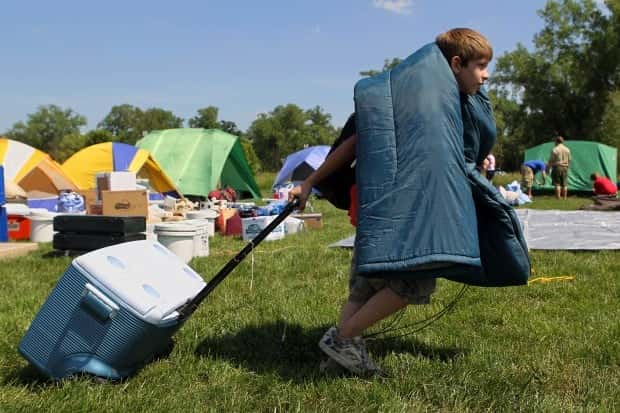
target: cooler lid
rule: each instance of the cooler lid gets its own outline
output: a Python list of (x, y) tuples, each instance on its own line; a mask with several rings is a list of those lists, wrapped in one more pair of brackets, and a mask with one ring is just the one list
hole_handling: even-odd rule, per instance
[(127, 308), (140, 318), (153, 324), (157, 324), (170, 320), (170, 315), (180, 306), (195, 296), (206, 285), (202, 278), (173, 253), (156, 241), (144, 240), (119, 244), (94, 251), (74, 259), (73, 264), (84, 272), (94, 285), (100, 288), (114, 300), (118, 300), (117, 304)]

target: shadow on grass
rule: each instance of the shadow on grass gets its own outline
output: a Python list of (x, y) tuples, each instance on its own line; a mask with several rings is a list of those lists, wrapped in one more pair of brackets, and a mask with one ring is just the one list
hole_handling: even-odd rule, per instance
[(29, 390), (36, 393), (54, 387), (58, 386), (58, 383), (49, 379), (40, 373), (36, 368), (31, 365), (24, 366), (25, 367), (12, 371), (3, 378), (2, 384), (5, 386), (27, 386)]
[(44, 252), (41, 256), (46, 259), (57, 258), (68, 257), (73, 258), (82, 255), (86, 253), (85, 251), (67, 250), (52, 250), (50, 251)]
[[(239, 331), (221, 336), (206, 337), (197, 347), (195, 351), (197, 355), (203, 357), (222, 358), (256, 372), (263, 373), (275, 373), (285, 380), (303, 382), (324, 376), (319, 372), (319, 362), (326, 358), (316, 344), (330, 326), (326, 325), (309, 329), (280, 320), (272, 323), (247, 326)], [(389, 338), (374, 340), (368, 344), (369, 349), (380, 364), (383, 357), (391, 353), (409, 353), (416, 357), (421, 357), (443, 362), (460, 357), (466, 353), (463, 349), (444, 347), (432, 347), (418, 341), (411, 337)]]
[(174, 340), (171, 339), (161, 354), (155, 355), (141, 364), (135, 367), (129, 376), (118, 379), (110, 379), (93, 375), (89, 373), (78, 372), (70, 374), (59, 380), (54, 380), (41, 373), (40, 371), (30, 364), (23, 367), (12, 372), (3, 378), (2, 383), (4, 386), (11, 385), (26, 386), (33, 392), (37, 392), (56, 387), (69, 380), (84, 380), (98, 385), (105, 384), (115, 385), (120, 384), (129, 380), (147, 365), (170, 357), (175, 345)]

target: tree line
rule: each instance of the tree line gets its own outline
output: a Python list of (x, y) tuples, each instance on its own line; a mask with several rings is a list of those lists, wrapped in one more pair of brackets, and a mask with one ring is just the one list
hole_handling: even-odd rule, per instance
[(172, 112), (161, 108), (150, 108), (145, 110), (128, 104), (113, 106), (96, 128), (85, 133), (81, 132), (87, 123), (87, 119), (72, 109), (64, 109), (56, 105), (40, 106), (35, 113), (27, 115), (27, 120), (17, 122), (4, 135), (11, 139), (23, 142), (48, 153), (56, 160), (61, 163), (76, 152), (85, 147), (104, 142), (121, 142), (133, 145), (147, 133), (151, 131), (185, 127), (212, 129), (219, 129), (240, 137), (242, 146), (249, 164), (255, 173), (262, 170), (275, 171), (281, 167), (283, 157), (306, 146), (330, 144), (339, 130), (331, 124), (331, 116), (318, 106), (305, 110), (294, 104), (276, 106), (270, 113), (261, 113), (245, 132), (241, 131), (233, 121), (218, 119), (219, 108), (212, 106), (198, 109), (195, 116), (186, 121)]
[[(620, 146), (620, 0), (606, 0), (603, 7), (592, 0), (549, 0), (538, 14), (544, 22), (544, 28), (535, 35), (531, 52), (521, 44), (498, 58), (489, 85), (489, 92), (496, 118), (498, 137), (494, 152), (501, 168), (505, 170), (518, 170), (526, 148), (549, 141), (559, 133), (567, 139), (597, 141), (616, 147)], [(170, 111), (159, 108), (142, 109), (128, 104), (114, 106), (93, 131), (81, 132), (87, 123), (86, 118), (70, 109), (64, 109), (54, 105), (41, 106), (24, 121), (17, 122), (5, 135), (45, 151), (61, 162), (81, 148), (101, 142), (116, 141), (133, 144), (149, 131), (182, 127), (217, 128), (241, 137), (242, 144), (253, 171), (278, 171), (285, 156), (306, 146), (333, 143), (340, 127), (332, 125), (332, 116), (318, 105), (307, 110), (291, 103), (275, 107), (271, 112), (259, 114), (246, 131), (241, 131), (233, 121), (219, 120), (217, 106), (208, 106), (200, 109), (187, 122)], [(400, 64), (401, 58), (386, 59), (381, 70), (360, 71), (360, 76), (370, 76)]]

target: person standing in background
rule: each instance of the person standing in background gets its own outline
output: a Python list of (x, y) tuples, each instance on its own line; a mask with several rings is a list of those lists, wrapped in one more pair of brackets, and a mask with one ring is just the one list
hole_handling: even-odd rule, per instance
[(555, 139), (555, 146), (552, 150), (547, 165), (547, 169), (551, 169), (552, 184), (555, 188), (556, 198), (566, 200), (568, 188), (568, 172), (571, 159), (571, 153), (568, 147), (564, 146), (564, 138), (558, 135)]

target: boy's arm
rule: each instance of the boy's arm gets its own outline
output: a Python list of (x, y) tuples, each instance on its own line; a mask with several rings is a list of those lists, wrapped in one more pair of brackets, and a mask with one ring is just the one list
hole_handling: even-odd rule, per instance
[(321, 166), (303, 181), (301, 185), (294, 188), (289, 192), (289, 200), (295, 198), (299, 198), (299, 209), (304, 210), (307, 199), (311, 192), (313, 187), (327, 177), (342, 167), (351, 163), (355, 159), (356, 151), (356, 145), (357, 135), (353, 135), (342, 143), (342, 144), (335, 148), (333, 152), (328, 156)]

